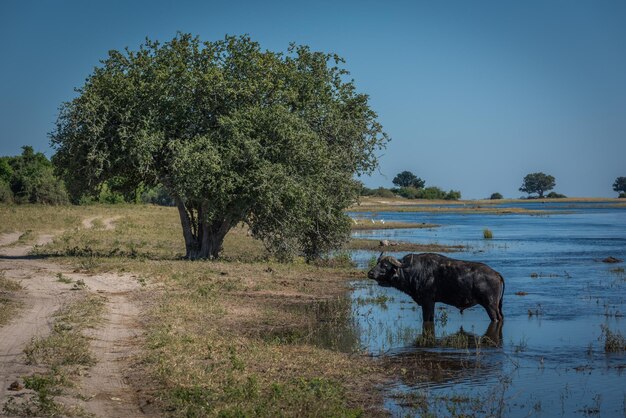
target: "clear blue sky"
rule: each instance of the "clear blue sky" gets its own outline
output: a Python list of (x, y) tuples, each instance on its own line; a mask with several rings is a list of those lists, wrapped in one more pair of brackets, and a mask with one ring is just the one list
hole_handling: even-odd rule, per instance
[(190, 32), (206, 40), (217, 40), (228, 34), (249, 34), (266, 49), (285, 50), (290, 40), (343, 56), (360, 91), (370, 94), (371, 102), (392, 142), (381, 154), (380, 172), (364, 180), (369, 187), (390, 186), (395, 173), (407, 169), (426, 180), (426, 184), (462, 191), (464, 198), (481, 198), (497, 191), (508, 197), (518, 197), (523, 175), (540, 170), (556, 177), (556, 191), (573, 196), (615, 196), (611, 186), (616, 177), (626, 175), (626, 0), (422, 1), (390, 2), (374, 1), (219, 1), (64, 1), (0, 0), (0, 155), (18, 155), (21, 146), (29, 144), (51, 156), (47, 135), (53, 128), (59, 104), (72, 98), (86, 77), (110, 49), (137, 48), (144, 38), (170, 40), (177, 31)]

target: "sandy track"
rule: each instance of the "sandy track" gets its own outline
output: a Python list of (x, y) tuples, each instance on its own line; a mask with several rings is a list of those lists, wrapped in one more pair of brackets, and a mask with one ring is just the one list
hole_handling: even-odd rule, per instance
[[(57, 283), (49, 274), (42, 274), (32, 270), (20, 270), (18, 275), (9, 274), (15, 272), (5, 270), (5, 277), (10, 278), (18, 278), (22, 276), (20, 281), (27, 294), (20, 298), (26, 307), (18, 313), (19, 317), (0, 329), (0, 404), (4, 403), (8, 394), (8, 386), (15, 381), (21, 381), (21, 377), (30, 374), (37, 370), (32, 366), (27, 364), (23, 351), (32, 338), (48, 336), (53, 322), (51, 317), (61, 306), (65, 298), (63, 292), (58, 288)], [(0, 266), (4, 267), (4, 262)], [(26, 277), (21, 275), (26, 273)]]
[[(23, 350), (32, 338), (46, 337), (50, 332), (53, 322), (53, 314), (73, 297), (72, 292), (67, 284), (58, 281), (56, 274), (60, 273), (75, 281), (80, 279), (84, 281), (88, 289), (105, 297), (106, 301), (102, 324), (87, 333), (92, 339), (91, 350), (98, 361), (80, 381), (77, 390), (83, 396), (69, 402), (83, 408), (97, 417), (126, 417), (143, 416), (135, 392), (127, 382), (126, 376), (130, 370), (132, 358), (137, 352), (142, 332), (139, 320), (141, 311), (135, 301), (135, 293), (140, 292), (141, 286), (135, 278), (129, 275), (102, 274), (90, 275), (74, 273), (68, 268), (28, 254), (33, 245), (12, 245), (19, 239), (20, 233), (0, 235), (0, 270), (4, 271), (5, 277), (20, 282), (23, 289), (19, 294), (24, 306), (10, 323), (0, 328), (0, 411), (9, 396), (20, 395), (25, 392), (12, 392), (7, 390), (11, 383), (41, 370), (27, 364)], [(36, 244), (41, 245), (51, 241), (53, 236), (40, 236)], [(105, 228), (114, 228), (114, 217), (103, 221)], [(89, 226), (94, 221), (87, 219)]]
[[(8, 394), (8, 386), (13, 382), (35, 371), (33, 366), (27, 365), (23, 350), (32, 338), (48, 336), (53, 322), (52, 316), (61, 306), (69, 295), (67, 289), (62, 289), (53, 274), (59, 269), (50, 268), (39, 260), (25, 259), (31, 246), (14, 246), (0, 249), (0, 267), (6, 278), (19, 282), (23, 288), (19, 298), (25, 307), (18, 312), (18, 317), (0, 329), (0, 405), (4, 403)], [(12, 241), (4, 240), (4, 245), (8, 245), (16, 241), (21, 234), (16, 232), (12, 237)], [(41, 238), (38, 242), (44, 243), (52, 238), (47, 236)]]
[(87, 334), (92, 338), (91, 350), (99, 361), (79, 383), (81, 394), (89, 400), (82, 406), (89, 412), (100, 417), (129, 417), (142, 416), (136, 395), (128, 383), (127, 378), (133, 356), (137, 352), (138, 342), (141, 337), (140, 310), (133, 300), (133, 296), (140, 286), (137, 280), (128, 275), (124, 276), (103, 274), (95, 276), (86, 276), (82, 277), (88, 287), (107, 298), (104, 323)]

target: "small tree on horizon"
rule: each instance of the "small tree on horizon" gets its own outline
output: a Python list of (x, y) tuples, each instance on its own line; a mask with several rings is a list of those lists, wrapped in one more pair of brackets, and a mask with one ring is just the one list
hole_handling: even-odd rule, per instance
[(419, 178), (409, 171), (403, 171), (395, 176), (393, 180), (392, 179), (393, 184), (399, 187), (412, 187), (416, 189), (422, 189), (425, 185), (425, 181)]
[(530, 194), (537, 193), (539, 198), (543, 198), (545, 192), (554, 188), (555, 186), (555, 178), (542, 172), (537, 172), (526, 175), (523, 180), (523, 185), (518, 189), (521, 191)]
[(617, 177), (614, 183), (613, 184), (613, 191), (618, 192), (620, 197), (623, 197), (626, 193), (626, 177)]

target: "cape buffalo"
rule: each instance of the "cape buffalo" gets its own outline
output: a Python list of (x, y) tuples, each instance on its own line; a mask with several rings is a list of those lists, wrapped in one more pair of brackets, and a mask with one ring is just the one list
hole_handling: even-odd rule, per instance
[(391, 256), (381, 256), (376, 265), (368, 273), (368, 277), (377, 281), (379, 285), (396, 288), (410, 295), (422, 308), (424, 322), (434, 322), (435, 302), (441, 302), (457, 307), (462, 311), (477, 304), (484, 307), (492, 321), (503, 321), (502, 302), (505, 287), (503, 277), (485, 264), (452, 259), (438, 254), (427, 253), (425, 254), (408, 254), (400, 261)]

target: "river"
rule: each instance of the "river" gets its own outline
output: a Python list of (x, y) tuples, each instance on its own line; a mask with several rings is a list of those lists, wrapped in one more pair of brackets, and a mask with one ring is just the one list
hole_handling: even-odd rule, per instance
[[(626, 263), (609, 264), (601, 261), (608, 256), (626, 260), (626, 208), (603, 204), (544, 204), (516, 202), (515, 207), (547, 210), (542, 216), (510, 214), (501, 215), (412, 212), (387, 212), (370, 215), (377, 220), (439, 224), (438, 228), (360, 231), (353, 234), (357, 238), (466, 246), (464, 251), (445, 255), (456, 258), (486, 263), (504, 276), (506, 284), (503, 309), (505, 320), (501, 329), (492, 328), (486, 313), (480, 305), (461, 313), (454, 307), (437, 304), (434, 339), (427, 339), (428, 333), (422, 330), (421, 309), (407, 296), (392, 288), (382, 288), (372, 281), (354, 281), (350, 298), (353, 324), (359, 348), (400, 370), (397, 380), (384, 388), (386, 408), (395, 416), (498, 416), (515, 417), (538, 416), (626, 416), (626, 352), (606, 350), (605, 345), (622, 344), (626, 329)], [(364, 269), (375, 253), (355, 250), (352, 258)], [(492, 230), (493, 239), (483, 239), (484, 228)], [(368, 214), (358, 213), (351, 216), (364, 217)], [(390, 253), (399, 258), (406, 253)]]

